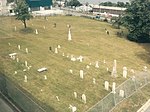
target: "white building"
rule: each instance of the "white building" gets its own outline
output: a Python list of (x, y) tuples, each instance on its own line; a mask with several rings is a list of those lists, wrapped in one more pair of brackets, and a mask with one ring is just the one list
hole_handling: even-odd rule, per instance
[(13, 3), (7, 4), (7, 0), (0, 0), (0, 15), (14, 15), (13, 6), (16, 4)]
[(104, 15), (103, 14), (105, 15), (118, 16), (121, 14), (123, 14), (126, 9), (126, 8), (119, 7), (115, 7), (105, 6), (94, 5), (93, 8), (93, 13), (98, 14)]
[(6, 13), (7, 13), (7, 9), (6, 4), (7, 4), (7, 0), (0, 0), (0, 15), (2, 15)]

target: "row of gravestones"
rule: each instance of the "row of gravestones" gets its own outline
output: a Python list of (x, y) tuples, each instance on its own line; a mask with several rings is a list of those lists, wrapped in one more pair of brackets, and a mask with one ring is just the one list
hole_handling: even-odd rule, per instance
[[(117, 63), (115, 59), (114, 62), (112, 73), (112, 76), (117, 77), (116, 73), (117, 75), (116, 67)], [(19, 62), (19, 58), (16, 58), (17, 53), (11, 53), (13, 54), (9, 54), (10, 58), (12, 58), (14, 60), (16, 59), (17, 62)], [(125, 77), (126, 79), (127, 75), (127, 68), (125, 67), (123, 67), (123, 77)], [(106, 88), (104, 89), (108, 91), (109, 89), (109, 82), (107, 81), (105, 81), (104, 87)], [(112, 87), (112, 93), (116, 94), (115, 93), (115, 90), (116, 84), (117, 83), (113, 82)], [(84, 77), (84, 75), (83, 70), (80, 70), (80, 78), (83, 79)], [(86, 97), (84, 93), (82, 96), (82, 99), (85, 104), (86, 102)], [(29, 70), (31, 66), (28, 66), (28, 62), (26, 60), (25, 62), (25, 67), (29, 68)], [(120, 90), (120, 96), (124, 97), (124, 91), (122, 90)], [(99, 64), (97, 60), (95, 66), (97, 68), (99, 68)], [(27, 82), (27, 77), (25, 74), (24, 78), (24, 82)], [(79, 58), (80, 62), (82, 62), (83, 58), (81, 55)], [(56, 55), (58, 53), (58, 49), (56, 48), (55, 47), (55, 51)], [(96, 82), (96, 80), (94, 77), (93, 79), (93, 84), (97, 83)], [(25, 51), (27, 54), (29, 53), (28, 48), (26, 48)], [(77, 97), (77, 93), (75, 91), (74, 94), (75, 98)], [(72, 61), (75, 60), (73, 56), (71, 56), (71, 59)], [(18, 49), (21, 50), (21, 46), (19, 45), (18, 44)], [(144, 65), (144, 70), (147, 71), (147, 67), (145, 66)], [(47, 77), (45, 74), (44, 77), (45, 81), (47, 78)], [(58, 44), (58, 48), (61, 48), (60, 44), (59, 46)], [(70, 73), (73, 73), (72, 69), (71, 71), (70, 69)], [(58, 96), (56, 97), (59, 102), (58, 98), (59, 100)], [(17, 74), (17, 71), (15, 71), (15, 74)], [(89, 66), (86, 67), (89, 68)], [(63, 55), (64, 57), (64, 52)], [(10, 46), (10, 43), (9, 44)], [(105, 64), (105, 61), (104, 62)]]

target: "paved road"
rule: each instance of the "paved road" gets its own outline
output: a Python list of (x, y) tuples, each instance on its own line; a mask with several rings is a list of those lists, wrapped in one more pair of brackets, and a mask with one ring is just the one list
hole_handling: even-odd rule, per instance
[(0, 112), (14, 112), (4, 100), (0, 98)]

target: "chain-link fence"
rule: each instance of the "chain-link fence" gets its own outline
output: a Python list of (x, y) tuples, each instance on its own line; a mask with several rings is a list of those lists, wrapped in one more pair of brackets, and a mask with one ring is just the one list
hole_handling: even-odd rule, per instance
[(126, 98), (128, 98), (129, 97), (139, 89), (143, 87), (149, 83), (150, 81), (150, 73), (148, 72), (142, 72), (137, 75), (136, 75), (131, 78), (130, 78), (123, 83), (115, 89), (115, 94), (112, 92), (111, 92), (105, 97), (95, 105), (88, 110), (87, 112), (107, 112), (111, 111), (114, 107)]
[(9, 78), (4, 75), (0, 74), (0, 92), (5, 96), (13, 103), (14, 103), (15, 106), (22, 112), (45, 112), (47, 111), (43, 109), (39, 104), (40, 102), (33, 100), (31, 94), (29, 97), (29, 93), (28, 93), (20, 87), (10, 80), (9, 79)]

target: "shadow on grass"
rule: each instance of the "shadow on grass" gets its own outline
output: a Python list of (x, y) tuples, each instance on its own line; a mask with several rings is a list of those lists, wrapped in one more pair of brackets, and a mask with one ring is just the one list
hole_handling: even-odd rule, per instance
[(145, 49), (145, 51), (144, 52), (140, 52), (136, 54), (137, 56), (148, 64), (150, 64), (150, 43), (143, 43), (139, 44), (141, 47)]
[(20, 29), (20, 33), (25, 34), (29, 34), (34, 32), (34, 31), (31, 27), (27, 27), (27, 28)]
[(0, 90), (3, 95), (7, 97), (8, 100), (12, 102), (15, 106), (16, 107), (21, 111), (18, 112), (57, 112), (54, 108), (49, 105), (46, 104), (42, 102), (37, 99), (32, 95), (25, 90), (20, 86), (14, 82), (9, 78), (2, 73), (0, 71)]

